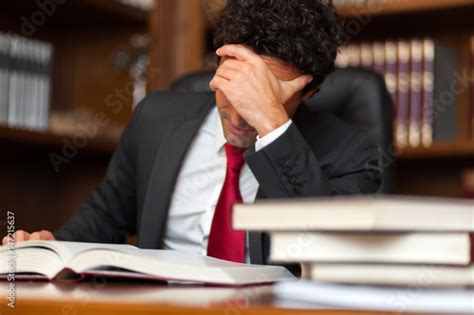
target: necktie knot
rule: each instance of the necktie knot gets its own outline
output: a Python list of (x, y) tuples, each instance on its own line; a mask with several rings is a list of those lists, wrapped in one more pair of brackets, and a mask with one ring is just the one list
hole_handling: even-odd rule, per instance
[(244, 164), (244, 160), (243, 155), (247, 148), (240, 148), (232, 145), (228, 143), (225, 144), (225, 148), (227, 159), (227, 167), (234, 171), (239, 172)]

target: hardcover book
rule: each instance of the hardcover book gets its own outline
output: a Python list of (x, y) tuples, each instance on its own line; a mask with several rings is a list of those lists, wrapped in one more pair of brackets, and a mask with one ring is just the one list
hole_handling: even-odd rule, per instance
[(168, 250), (156, 250), (142, 249), (129, 245), (121, 245), (54, 241), (27, 241), (15, 244), (14, 249), (2, 245), (0, 251), (1, 256), (0, 275), (7, 278), (12, 276), (12, 269), (16, 279), (38, 279), (59, 281), (70, 280), (79, 281), (96, 276), (116, 278), (169, 281), (200, 283), (220, 285), (237, 286), (291, 280), (296, 279), (286, 268), (278, 266), (265, 266), (236, 263), (188, 252)]

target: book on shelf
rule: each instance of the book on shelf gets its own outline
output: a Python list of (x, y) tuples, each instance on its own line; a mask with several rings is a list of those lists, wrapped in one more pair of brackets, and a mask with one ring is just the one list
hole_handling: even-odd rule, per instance
[(401, 232), (387, 233), (368, 233), (364, 232), (354, 233), (316, 232), (311, 231), (305, 232), (288, 232), (278, 231), (270, 233), (271, 246), (269, 259), (274, 262), (309, 262), (328, 263), (332, 262), (343, 263), (396, 263), (419, 264), (442, 264), (465, 265), (470, 263), (470, 245), (468, 233), (405, 233)]
[(12, 264), (14, 264), (14, 273), (15, 279), (47, 279), (57, 281), (82, 280), (97, 276), (114, 278), (152, 280), (199, 283), (236, 286), (291, 280), (296, 279), (286, 268), (278, 266), (266, 266), (245, 264), (230, 262), (194, 253), (170, 250), (158, 250), (142, 249), (129, 245), (105, 244), (57, 241), (27, 241), (14, 244), (14, 250), (5, 245), (0, 248), (0, 253), (3, 258), (0, 265), (0, 275), (4, 278), (12, 277)]
[(433, 116), (432, 120), (433, 130), (433, 140), (438, 141), (455, 140), (457, 137), (458, 95), (452, 88), (453, 84), (457, 82), (456, 78), (457, 68), (457, 57), (456, 52), (447, 46), (435, 41), (434, 43), (433, 74)]
[(410, 43), (407, 41), (401, 40), (397, 42), (397, 50), (396, 54), (397, 58), (396, 81), (397, 105), (396, 103), (397, 109), (395, 119), (395, 142), (400, 149), (408, 146), (408, 129), (410, 105)]
[(453, 82), (456, 82), (457, 62), (457, 55), (454, 50), (440, 42), (429, 38), (414, 38), (408, 39), (389, 40), (382, 42), (351, 44), (342, 48), (336, 60), (336, 65), (343, 68), (349, 66), (359, 66), (369, 68), (383, 75), (394, 104), (394, 118), (395, 142), (398, 148), (411, 147), (429, 147), (435, 141), (455, 140), (457, 136), (458, 94), (452, 91)]
[(0, 34), (0, 124), (6, 124), (8, 120), (8, 103), (9, 81), (9, 72), (10, 68), (9, 64), (10, 60), (9, 54), (10, 48), (10, 43), (9, 38)]
[(433, 119), (434, 89), (434, 58), (435, 54), (433, 41), (426, 38), (423, 42), (423, 56), (422, 60), (423, 64), (422, 71), (422, 92), (421, 115), (421, 143), (423, 147), (430, 147), (433, 142)]
[(50, 71), (52, 56), (52, 46), (48, 43), (12, 34), (0, 33), (0, 124), (15, 128), (23, 128), (37, 130), (46, 130), (48, 123), (49, 104), (50, 96)]
[(396, 120), (397, 114), (397, 106), (396, 108), (398, 92), (397, 91), (397, 47), (396, 42), (390, 41), (386, 41), (384, 44), (385, 63), (385, 67), (384, 77), (388, 91), (391, 94), (394, 105), (394, 113), (395, 113), (394, 117)]
[(408, 141), (409, 145), (412, 147), (418, 147), (421, 143), (421, 128), (422, 106), (423, 101), (422, 97), (423, 59), (423, 41), (415, 39), (410, 41), (410, 53), (409, 57), (410, 61), (409, 87), (410, 89), (409, 93), (410, 97), (408, 102), (409, 106)]
[(252, 204), (235, 204), (233, 210), (233, 228), (240, 230), (269, 231), (361, 231), (368, 232), (372, 231), (385, 232), (389, 231), (444, 232), (474, 232), (474, 210), (473, 201), (450, 198), (392, 196), (348, 196), (346, 197), (300, 198), (296, 200), (262, 200)]

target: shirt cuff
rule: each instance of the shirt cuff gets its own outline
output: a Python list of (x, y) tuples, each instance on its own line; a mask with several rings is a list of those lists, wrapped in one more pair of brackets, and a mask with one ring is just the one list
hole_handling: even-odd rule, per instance
[(291, 119), (286, 122), (286, 123), (269, 133), (263, 137), (260, 137), (257, 135), (255, 146), (255, 150), (256, 152), (262, 149), (277, 139), (284, 133), (285, 133), (287, 129), (291, 126), (292, 122), (292, 120)]

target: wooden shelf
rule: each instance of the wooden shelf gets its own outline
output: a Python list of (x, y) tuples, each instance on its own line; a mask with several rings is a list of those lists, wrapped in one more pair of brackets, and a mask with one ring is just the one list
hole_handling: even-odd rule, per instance
[(338, 8), (338, 12), (343, 16), (348, 18), (362, 15), (379, 16), (398, 15), (414, 13), (425, 13), (429, 11), (433, 12), (435, 11), (442, 12), (446, 10), (460, 10), (468, 8), (474, 8), (474, 1), (468, 0), (399, 0), (395, 1), (375, 2), (367, 6), (363, 5), (357, 5)]
[(441, 159), (472, 158), (474, 162), (474, 141), (462, 141), (458, 142), (437, 143), (430, 147), (426, 148), (421, 147), (419, 148), (406, 148), (397, 150), (397, 158), (401, 160), (420, 159)]
[[(44, 12), (38, 5), (36, 0), (23, 0), (19, 1), (0, 1), (0, 9), (2, 20), (1, 25), (21, 32), (21, 26), (25, 20), (32, 22), (32, 16), (35, 12), (39, 12), (38, 16), (44, 16), (44, 27), (58, 26), (69, 27), (100, 26), (129, 25), (140, 25), (145, 26), (148, 21), (149, 12), (136, 7), (109, 0), (81, 0), (67, 1), (62, 4), (58, 4), (50, 11), (54, 13)], [(35, 26), (39, 28), (43, 28), (43, 24)]]
[[(34, 147), (61, 149), (65, 144), (64, 139), (71, 139), (71, 135), (62, 135), (49, 132), (43, 132), (21, 129), (12, 128), (5, 126), (0, 126), (0, 141), (3, 147), (7, 143), (12, 143), (15, 145), (26, 145)], [(88, 154), (100, 154), (111, 155), (114, 151), (118, 143), (118, 139), (106, 139), (97, 137), (89, 139), (88, 143), (83, 148), (79, 148), (79, 151)]]

